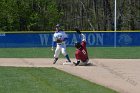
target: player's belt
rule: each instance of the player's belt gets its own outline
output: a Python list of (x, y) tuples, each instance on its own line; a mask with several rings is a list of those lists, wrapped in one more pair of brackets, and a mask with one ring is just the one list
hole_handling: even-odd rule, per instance
[(59, 45), (65, 44), (63, 42), (61, 43), (56, 43)]
[(58, 45), (62, 45), (62, 43), (58, 43)]

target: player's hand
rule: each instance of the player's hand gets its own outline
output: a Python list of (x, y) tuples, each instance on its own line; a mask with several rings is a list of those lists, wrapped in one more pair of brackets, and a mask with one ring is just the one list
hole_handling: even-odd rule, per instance
[(81, 34), (81, 32), (79, 28), (77, 27), (75, 27), (74, 30), (79, 34)]
[(52, 46), (51, 50), (54, 51), (54, 48)]

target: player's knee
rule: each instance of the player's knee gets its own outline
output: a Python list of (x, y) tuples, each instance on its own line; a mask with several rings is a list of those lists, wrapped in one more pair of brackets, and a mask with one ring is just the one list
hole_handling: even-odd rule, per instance
[(62, 52), (62, 53), (65, 57), (67, 54), (66, 52)]
[(54, 58), (58, 58), (58, 56), (56, 55), (54, 55)]

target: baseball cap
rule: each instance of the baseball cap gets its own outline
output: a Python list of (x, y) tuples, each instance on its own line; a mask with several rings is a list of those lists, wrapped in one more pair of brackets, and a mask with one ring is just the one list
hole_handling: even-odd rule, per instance
[(79, 42), (75, 42), (74, 46), (77, 48), (80, 48), (81, 47), (81, 43)]
[(57, 24), (56, 27), (60, 27), (60, 24)]

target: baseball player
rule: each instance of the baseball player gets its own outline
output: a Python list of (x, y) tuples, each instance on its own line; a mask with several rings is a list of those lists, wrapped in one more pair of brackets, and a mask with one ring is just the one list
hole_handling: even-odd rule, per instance
[(55, 52), (54, 57), (55, 58), (53, 64), (55, 64), (57, 62), (60, 52), (66, 57), (68, 63), (71, 63), (71, 61), (66, 51), (66, 46), (65, 42), (68, 38), (67, 34), (62, 30), (60, 28), (60, 24), (57, 24), (56, 27), (56, 31), (53, 36), (52, 50), (52, 52), (56, 42), (56, 48)]
[(76, 50), (75, 55), (77, 62), (72, 62), (76, 65), (75, 66), (79, 65), (82, 66), (87, 65), (89, 60), (88, 55), (88, 53), (86, 47), (86, 39), (85, 35), (80, 32), (79, 32), (82, 38), (82, 42), (80, 43), (81, 42), (76, 42), (75, 44)]

